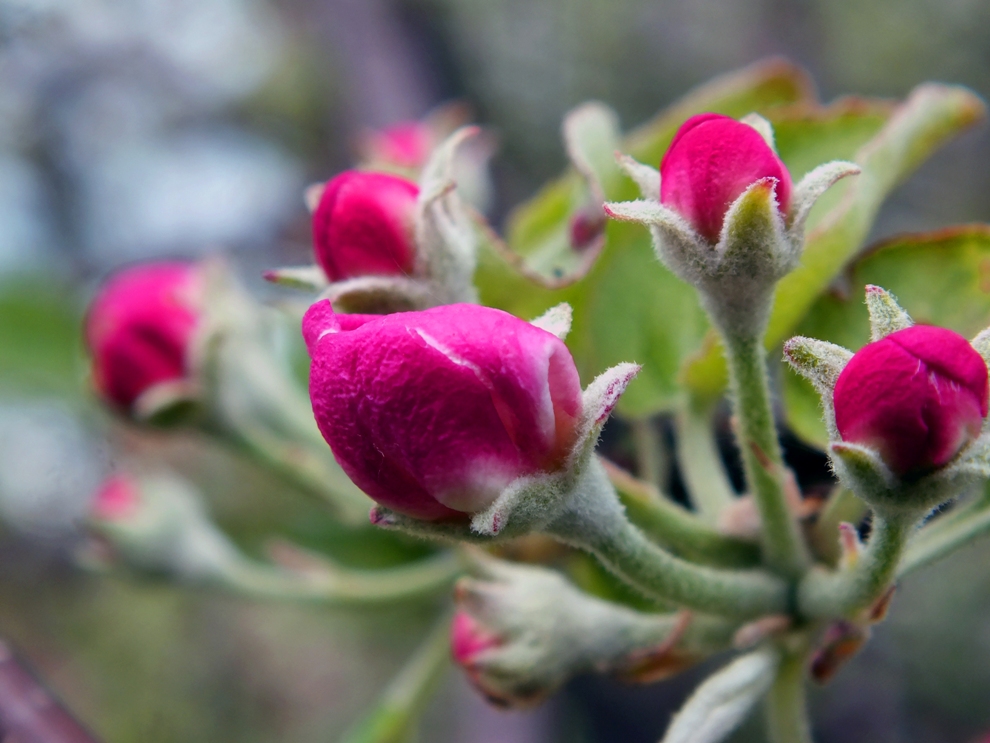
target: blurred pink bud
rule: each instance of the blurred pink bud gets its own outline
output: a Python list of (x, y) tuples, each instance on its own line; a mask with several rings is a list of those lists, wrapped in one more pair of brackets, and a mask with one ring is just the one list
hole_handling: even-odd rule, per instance
[(719, 240), (725, 216), (732, 203), (752, 184), (764, 178), (776, 179), (775, 193), (781, 214), (786, 215), (790, 203), (792, 184), (790, 175), (785, 165), (756, 129), (729, 117), (708, 112), (688, 119), (678, 130), (660, 164), (661, 182), (661, 203), (679, 213), (707, 240), (714, 243)]
[(577, 371), (567, 346), (555, 336), (500, 310), (465, 304), (380, 316), (335, 315), (327, 299), (312, 305), (303, 320), (303, 331), (312, 361), (309, 389), (317, 424), (343, 469), (359, 487), (384, 507), (424, 520), (458, 518), (485, 509), (515, 478), (560, 469), (574, 444), (583, 399)]
[(403, 121), (381, 130), (372, 132), (367, 135), (367, 147), (374, 158), (406, 169), (417, 170), (423, 166), (431, 153), (434, 142), (433, 133), (428, 125), (417, 121)]
[(607, 217), (600, 207), (594, 211), (588, 210), (579, 211), (571, 218), (569, 226), (570, 246), (578, 251), (586, 249), (592, 245), (602, 237), (607, 225)]
[(326, 184), (312, 219), (316, 259), (331, 280), (336, 281), (366, 275), (399, 275), (412, 273), (415, 263), (414, 221), (419, 190), (415, 183), (393, 175), (352, 170), (340, 174)]
[(150, 263), (125, 269), (115, 274), (100, 288), (89, 309), (85, 324), (85, 335), (92, 357), (94, 383), (98, 392), (109, 401), (128, 409), (141, 394), (157, 384), (181, 379), (187, 376), (189, 351), (193, 335), (199, 322), (202, 290), (201, 277), (195, 265), (182, 263)]
[(476, 656), (483, 651), (499, 646), (501, 642), (500, 637), (486, 629), (470, 615), (463, 611), (458, 611), (453, 618), (451, 628), (451, 647), (454, 660), (459, 664), (466, 667), (471, 666)]
[(917, 325), (894, 333), (864, 347), (852, 357), (839, 376), (834, 391), (834, 407), (837, 427), (842, 440), (875, 448), (892, 471), (899, 475), (919, 474), (944, 465), (979, 434), (988, 410), (988, 371), (985, 361), (962, 336), (943, 328)]
[(127, 477), (118, 475), (107, 479), (100, 487), (91, 502), (90, 509), (91, 515), (98, 520), (107, 521), (115, 521), (123, 519), (134, 513), (140, 504), (140, 496), (136, 484)]

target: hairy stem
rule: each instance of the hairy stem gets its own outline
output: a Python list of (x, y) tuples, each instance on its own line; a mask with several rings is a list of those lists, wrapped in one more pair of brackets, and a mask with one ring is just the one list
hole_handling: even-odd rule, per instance
[(839, 523), (846, 522), (856, 525), (863, 520), (869, 509), (865, 502), (848, 489), (837, 487), (820, 513), (811, 532), (810, 540), (817, 556), (831, 565), (835, 565), (840, 557)]
[(742, 337), (724, 334), (726, 345), (739, 441), (747, 483), (760, 513), (765, 561), (772, 569), (790, 578), (799, 577), (809, 564), (809, 557), (796, 520), (786, 501), (784, 485), (785, 470), (769, 394), (764, 347), (759, 337)]
[(710, 613), (745, 618), (788, 611), (789, 588), (785, 582), (761, 570), (725, 570), (697, 565), (679, 558), (660, 548), (629, 522), (603, 468), (596, 459), (592, 459), (565, 511), (545, 528), (547, 532), (564, 542), (590, 552), (618, 576), (647, 594), (689, 608)]
[(648, 484), (633, 477), (609, 462), (601, 461), (631, 521), (644, 531), (648, 536), (681, 557), (701, 563), (727, 567), (750, 567), (758, 564), (760, 557), (758, 544), (720, 533), (692, 512), (665, 497)]
[(224, 588), (242, 595), (257, 599), (306, 602), (337, 606), (370, 605), (402, 601), (437, 594), (448, 589), (463, 571), (463, 563), (454, 553), (446, 552), (416, 562), (395, 567), (371, 570), (346, 568), (332, 563), (319, 564), (306, 571), (291, 571), (278, 567), (256, 563), (242, 557), (217, 579)]
[(804, 616), (810, 618), (829, 618), (853, 615), (869, 606), (878, 599), (894, 579), (901, 556), (908, 537), (917, 519), (914, 515), (884, 515), (874, 511), (872, 532), (867, 546), (850, 567), (839, 571), (828, 571), (818, 568), (811, 570), (800, 583), (798, 590), (798, 610)]
[(677, 433), (676, 452), (681, 474), (692, 503), (704, 519), (710, 523), (715, 523), (723, 509), (735, 501), (736, 496), (728, 477), (714, 435), (711, 409), (699, 410), (697, 406), (689, 402), (679, 410), (675, 420)]
[(806, 700), (805, 669), (807, 660), (805, 652), (786, 651), (777, 670), (777, 675), (767, 697), (766, 703), (768, 736), (770, 743), (812, 743), (812, 738)]

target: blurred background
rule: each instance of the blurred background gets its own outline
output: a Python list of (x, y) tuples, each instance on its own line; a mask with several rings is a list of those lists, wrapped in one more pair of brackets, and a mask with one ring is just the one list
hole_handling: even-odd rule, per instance
[[(193, 257), (219, 251), (232, 256), (251, 287), (262, 293), (261, 268), (309, 262), (310, 236), (301, 189), (350, 166), (363, 133), (422, 116), (446, 101), (462, 100), (498, 140), (489, 213), (496, 222), (565, 165), (558, 125), (567, 109), (592, 97), (610, 102), (630, 129), (703, 80), (773, 54), (784, 55), (810, 69), (824, 100), (851, 93), (898, 97), (925, 79), (959, 83), (990, 96), (990, 4), (982, 0), (384, 0), (0, 0), (0, 556), (0, 636), (9, 640), (79, 717), (107, 742), (332, 741), (360, 716), (427, 626), (430, 608), (348, 612), (259, 604), (159, 585), (108, 581), (76, 571), (71, 560), (87, 498), (116, 461), (154, 448), (208, 492), (216, 519), (250, 550), (274, 530), (316, 547), (346, 555), (349, 536), (328, 523), (320, 508), (200, 441), (122, 434), (88, 399), (79, 329), (82, 309), (97, 280), (120, 264), (151, 257)], [(869, 649), (814, 699), (820, 742), (969, 742), (990, 728), (990, 545), (975, 545), (941, 566), (938, 581), (923, 571), (900, 590), (891, 619), (879, 628)], [(674, 682), (635, 690), (598, 679), (579, 679), (537, 712), (490, 712), (453, 673), (426, 718), (420, 741), (486, 743), (653, 741), (701, 673)], [(984, 125), (937, 154), (885, 205), (874, 236), (990, 219), (990, 133)], [(734, 739), (758, 740), (758, 720)]]

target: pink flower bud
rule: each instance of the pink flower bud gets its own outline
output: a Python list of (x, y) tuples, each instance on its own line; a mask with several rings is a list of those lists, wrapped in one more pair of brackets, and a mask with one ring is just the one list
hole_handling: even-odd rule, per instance
[(431, 152), (434, 142), (433, 133), (427, 124), (416, 121), (403, 121), (381, 130), (370, 133), (367, 137), (367, 148), (374, 159), (381, 160), (402, 168), (417, 170), (424, 165)]
[(515, 478), (560, 469), (574, 444), (583, 399), (578, 374), (568, 349), (556, 336), (497, 309), (465, 304), (380, 316), (335, 315), (328, 300), (315, 303), (303, 319), (303, 332), (312, 359), (310, 393), (317, 424), (343, 469), (360, 488), (385, 507), (413, 517), (428, 520), (456, 518), (485, 509)]
[(124, 519), (136, 511), (140, 504), (140, 497), (136, 484), (126, 477), (118, 475), (110, 478), (103, 483), (91, 501), (90, 512), (95, 519), (106, 521), (115, 521)]
[(351, 170), (340, 174), (328, 182), (322, 193), (312, 221), (316, 259), (332, 282), (367, 275), (394, 275), (411, 274), (415, 264), (414, 220), (419, 189), (415, 183), (392, 175)]
[(937, 327), (916, 325), (893, 333), (864, 347), (852, 357), (839, 376), (834, 391), (834, 408), (837, 427), (842, 440), (875, 448), (893, 472), (899, 475), (916, 475), (943, 466), (980, 433), (982, 423), (988, 412), (988, 369), (983, 359), (964, 338), (952, 331)]
[(98, 392), (109, 401), (128, 409), (140, 395), (156, 384), (184, 378), (188, 373), (188, 356), (192, 338), (199, 321), (202, 286), (201, 278), (195, 265), (180, 263), (151, 263), (125, 269), (112, 276), (99, 290), (90, 307), (85, 324), (85, 335), (92, 357), (94, 383)]
[(682, 215), (704, 238), (713, 243), (719, 240), (725, 216), (732, 203), (752, 184), (764, 178), (776, 179), (775, 193), (781, 214), (786, 215), (790, 202), (792, 186), (790, 174), (780, 158), (753, 127), (722, 115), (707, 112), (688, 119), (678, 130), (660, 164), (661, 180), (661, 203)]
[(501, 643), (500, 637), (486, 629), (470, 615), (463, 611), (457, 611), (452, 621), (451, 630), (451, 650), (455, 661), (462, 666), (470, 667), (478, 654), (491, 648), (498, 647)]

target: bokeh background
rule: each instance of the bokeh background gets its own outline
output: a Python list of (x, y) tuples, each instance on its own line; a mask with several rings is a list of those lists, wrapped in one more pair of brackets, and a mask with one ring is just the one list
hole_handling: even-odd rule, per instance
[[(318, 507), (200, 440), (124, 434), (89, 401), (79, 332), (81, 312), (96, 280), (120, 264), (157, 256), (230, 255), (253, 290), (268, 292), (257, 277), (263, 267), (305, 263), (309, 252), (308, 219), (300, 196), (304, 185), (349, 167), (361, 132), (421, 116), (445, 101), (462, 100), (497, 139), (490, 215), (496, 222), (564, 166), (558, 123), (567, 109), (591, 97), (605, 100), (631, 128), (701, 81), (770, 55), (784, 55), (811, 70), (824, 100), (853, 93), (898, 97), (925, 79), (956, 82), (990, 96), (990, 3), (981, 0), (390, 0), (0, 0), (0, 540), (0, 632), (84, 722), (109, 743), (332, 741), (361, 715), (428, 625), (430, 607), (356, 612), (258, 604), (161, 585), (103, 580), (73, 567), (81, 517), (94, 486), (123, 458), (159, 453), (208, 492), (215, 517), (250, 551), (273, 532), (347, 557), (349, 536), (330, 525)], [(990, 545), (975, 545), (912, 579), (900, 589), (892, 617), (833, 687), (816, 694), (816, 730), (822, 743), (973, 742), (990, 723)], [(702, 675), (693, 673), (675, 682), (634, 690), (595, 678), (578, 679), (542, 709), (527, 714), (490, 712), (453, 673), (426, 717), (420, 741), (470, 743), (656, 741), (668, 715)], [(941, 151), (892, 197), (879, 218), (874, 237), (968, 221), (990, 221), (990, 133), (984, 125)], [(759, 722), (754, 720), (735, 740), (758, 740)]]

